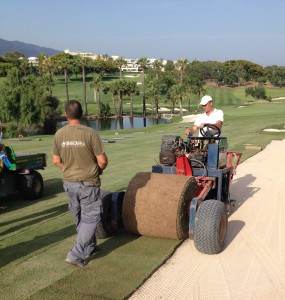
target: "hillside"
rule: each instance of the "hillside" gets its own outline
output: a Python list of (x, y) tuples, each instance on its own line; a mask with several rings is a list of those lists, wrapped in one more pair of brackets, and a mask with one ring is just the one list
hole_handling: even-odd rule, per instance
[(38, 54), (43, 53), (49, 56), (57, 53), (61, 51), (57, 50), (51, 48), (43, 47), (36, 45), (22, 42), (18, 41), (11, 41), (5, 40), (0, 38), (0, 55), (3, 55), (8, 52), (14, 52), (16, 51), (22, 53), (26, 56), (28, 57), (40, 55)]

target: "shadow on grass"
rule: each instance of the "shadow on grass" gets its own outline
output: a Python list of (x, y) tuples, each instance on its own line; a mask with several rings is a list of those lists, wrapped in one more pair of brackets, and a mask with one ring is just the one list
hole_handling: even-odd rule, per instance
[(63, 204), (58, 206), (54, 207), (35, 213), (19, 218), (15, 219), (5, 222), (0, 223), (0, 227), (19, 222), (27, 220), (30, 220), (26, 222), (19, 224), (13, 227), (8, 229), (5, 231), (0, 233), (0, 236), (16, 231), (43, 221), (55, 217), (64, 213), (68, 211), (68, 206), (67, 204)]
[(37, 200), (24, 200), (19, 193), (16, 193), (12, 195), (10, 195), (4, 198), (0, 199), (0, 214), (3, 213), (9, 212), (18, 209), (23, 208), (42, 201), (46, 201), (50, 199), (54, 198), (54, 196), (63, 192), (63, 190), (62, 179), (56, 178), (55, 179), (51, 179), (44, 181), (44, 192), (42, 198), (41, 198)]
[(99, 258), (107, 255), (111, 252), (120, 247), (126, 244), (135, 240), (141, 236), (137, 235), (136, 235), (126, 232), (127, 231), (123, 231), (107, 239), (102, 240), (98, 240), (100, 249), (94, 256), (90, 261), (94, 259), (98, 259)]
[(1, 258), (0, 263), (0, 267), (4, 266), (15, 260), (30, 254), (33, 252), (50, 245), (61, 241), (71, 236), (75, 233), (75, 229), (74, 225), (71, 225), (54, 232), (35, 237), (33, 240), (23, 242), (10, 246), (0, 250), (0, 256)]
[[(8, 264), (13, 261), (30, 254), (33, 252), (50, 245), (60, 242), (76, 233), (75, 226), (71, 225), (51, 233), (49, 233), (36, 237), (32, 240), (27, 241), (16, 244), (5, 248), (0, 251), (0, 258), (1, 256), (0, 264), (0, 268)], [(113, 251), (121, 246), (134, 240), (139, 237), (126, 233), (122, 233), (117, 236), (115, 236), (103, 241), (100, 245), (100, 252), (93, 258), (98, 258), (104, 256)], [(66, 248), (66, 253), (68, 250)]]

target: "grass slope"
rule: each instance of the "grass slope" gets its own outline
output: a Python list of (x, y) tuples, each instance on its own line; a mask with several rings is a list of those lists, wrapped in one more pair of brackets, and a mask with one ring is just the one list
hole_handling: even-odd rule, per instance
[[(46, 152), (49, 158), (48, 167), (42, 173), (45, 180), (45, 195), (40, 201), (32, 202), (24, 202), (16, 196), (0, 201), (0, 240), (0, 299), (24, 299), (30, 297), (34, 299), (120, 299), (126, 296), (139, 286), (148, 275), (172, 253), (173, 249), (178, 245), (178, 241), (155, 239), (125, 235), (100, 241), (103, 249), (96, 259), (90, 262), (86, 270), (78, 270), (63, 263), (66, 253), (73, 243), (75, 231), (72, 218), (67, 211), (67, 199), (62, 190), (60, 172), (51, 165), (50, 159), (52, 144), (52, 136), (42, 136), (19, 142), (15, 141), (6, 143), (12, 144), (17, 152)], [(110, 159), (110, 164), (103, 177), (103, 188), (112, 191), (124, 189), (134, 174), (139, 171), (148, 171), (158, 159), (160, 141), (163, 134), (183, 134), (185, 124), (176, 123), (144, 129), (119, 131), (119, 135), (122, 139), (113, 144), (105, 144), (106, 151)], [(224, 135), (229, 137), (230, 149), (244, 151), (243, 159), (254, 154), (257, 150), (244, 150), (244, 144), (250, 143), (264, 147), (270, 140), (285, 138), (285, 134), (260, 133), (262, 128), (284, 124), (285, 103), (266, 103), (249, 105), (243, 108), (236, 108), (232, 106), (224, 106), (225, 118)], [(102, 132), (103, 137), (108, 138), (116, 136), (112, 131)]]

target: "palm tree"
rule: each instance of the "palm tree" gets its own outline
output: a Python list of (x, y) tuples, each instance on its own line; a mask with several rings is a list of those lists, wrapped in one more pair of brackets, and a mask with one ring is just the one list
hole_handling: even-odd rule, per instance
[(205, 94), (204, 81), (201, 76), (198, 76), (192, 73), (184, 80), (184, 83), (186, 86), (187, 95), (188, 99), (188, 109), (190, 112), (190, 94), (197, 95), (200, 99), (200, 95)]
[(117, 86), (117, 81), (112, 81), (111, 83), (106, 86), (105, 85), (104, 91), (105, 93), (109, 92), (113, 95), (112, 96), (114, 111), (117, 118), (119, 114), (118, 115), (118, 110), (116, 102), (117, 102), (118, 91)]
[(177, 89), (177, 85), (174, 85), (169, 89), (168, 94), (168, 98), (170, 99), (171, 105), (171, 111), (173, 115), (175, 111), (175, 108), (178, 96), (176, 95), (178, 94)]
[(38, 57), (38, 61), (39, 61), (38, 65), (38, 69), (39, 75), (43, 78), (47, 85), (48, 89), (49, 95), (52, 95), (53, 94), (52, 87), (54, 85), (53, 74), (54, 76), (55, 66), (53, 61), (50, 57), (46, 57), (44, 54), (39, 54)]
[[(125, 95), (127, 95), (128, 91), (128, 82), (125, 80), (117, 80), (112, 82), (108, 85), (108, 89), (111, 93), (112, 94), (113, 104), (115, 112), (117, 118), (121, 118), (123, 115), (123, 100)], [(118, 106), (117, 104), (118, 101)]]
[(153, 103), (154, 101), (155, 114), (155, 118), (158, 119), (159, 117), (159, 111), (158, 113), (159, 107), (159, 100), (161, 92), (161, 84), (159, 80), (159, 79), (154, 78), (147, 81), (147, 96), (152, 99)]
[(181, 85), (183, 82), (185, 72), (186, 68), (189, 63), (190, 62), (186, 59), (181, 59), (177, 60), (175, 64), (176, 68), (179, 72), (179, 81)]
[(81, 64), (81, 60), (82, 58), (80, 56), (76, 55), (77, 56), (73, 56), (73, 58), (71, 67), (70, 71), (73, 73), (71, 74), (75, 74), (76, 81), (78, 78), (78, 73), (79, 75), (82, 71)]
[(115, 61), (116, 66), (119, 68), (120, 76), (120, 80), (122, 77), (122, 67), (127, 64), (127, 61), (122, 57), (121, 57), (116, 60)]
[[(123, 116), (123, 101), (125, 96), (128, 95), (129, 91), (129, 85), (127, 80), (117, 80), (112, 82), (111, 82), (105, 90), (106, 91), (107, 90), (111, 92), (113, 101), (114, 109), (117, 117), (120, 118)], [(118, 107), (116, 103), (116, 102), (118, 102)]]
[(176, 69), (178, 72), (178, 82), (175, 87), (174, 90), (176, 89), (176, 93), (178, 97), (180, 110), (180, 116), (183, 116), (183, 112), (182, 103), (183, 99), (187, 93), (188, 89), (188, 85), (186, 81), (185, 83), (185, 75), (186, 69), (189, 64), (189, 61), (186, 59), (180, 59), (176, 61), (175, 65)]
[(147, 68), (148, 64), (148, 61), (146, 57), (141, 57), (137, 62), (137, 63), (140, 67), (142, 70), (142, 80), (143, 96), (143, 116), (145, 119), (146, 115), (146, 109), (145, 92), (145, 72)]
[(130, 115), (132, 119), (133, 117), (133, 99), (134, 95), (138, 94), (139, 92), (139, 90), (137, 86), (137, 82), (135, 81), (129, 81), (128, 84), (127, 93), (130, 97)]
[(153, 64), (153, 69), (155, 73), (156, 79), (158, 79), (158, 78), (163, 66), (161, 60), (155, 60)]
[(124, 96), (128, 94), (128, 81), (124, 80), (120, 80), (116, 81), (117, 85), (116, 84), (117, 89), (117, 93), (119, 98), (119, 117), (121, 118), (123, 115), (123, 104)]
[(66, 94), (66, 100), (69, 101), (69, 97), (68, 80), (68, 73), (69, 71), (72, 67), (72, 61), (73, 57), (69, 54), (67, 54), (63, 52), (60, 53), (53, 56), (52, 57), (52, 62), (56, 68), (60, 71), (64, 71), (65, 86)]
[(94, 74), (93, 79), (93, 80), (90, 85), (93, 89), (94, 93), (94, 102), (97, 103), (97, 108), (99, 118), (101, 115), (101, 99), (100, 101), (101, 95), (101, 90), (103, 85), (102, 76), (98, 74)]
[(187, 88), (185, 84), (180, 84), (180, 83), (172, 86), (169, 91), (169, 98), (171, 99), (172, 105), (172, 111), (174, 114), (175, 105), (177, 101), (178, 100), (180, 111), (180, 115), (182, 118), (183, 114), (183, 110), (182, 105), (183, 99), (187, 93)]
[(92, 62), (90, 58), (89, 58), (84, 57), (79, 59), (79, 63), (82, 71), (82, 75), (83, 91), (83, 98), (85, 110), (85, 115), (88, 115), (87, 101), (86, 88), (86, 74), (88, 69), (92, 64)]

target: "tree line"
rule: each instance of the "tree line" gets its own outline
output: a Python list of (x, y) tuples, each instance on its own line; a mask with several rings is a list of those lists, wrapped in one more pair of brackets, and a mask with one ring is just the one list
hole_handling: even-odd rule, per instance
[[(124, 113), (124, 103), (126, 98), (130, 100), (129, 115), (134, 117), (134, 97), (140, 95), (142, 103), (142, 115), (146, 117), (146, 102), (151, 104), (153, 116), (159, 118), (159, 106), (162, 100), (167, 101), (170, 105), (172, 112), (178, 107), (182, 116), (182, 105), (187, 104), (189, 110), (191, 95), (201, 96), (205, 91), (204, 85), (208, 81), (213, 81), (218, 86), (229, 86), (234, 87), (248, 84), (250, 82), (256, 82), (260, 87), (267, 82), (279, 87), (285, 86), (285, 67), (277, 66), (263, 67), (250, 61), (240, 60), (232, 60), (224, 62), (210, 61), (203, 62), (199, 61), (190, 62), (186, 59), (180, 59), (174, 62), (169, 60), (164, 65), (160, 59), (150, 65), (148, 59), (144, 57), (139, 59), (137, 63), (140, 67), (142, 80), (140, 89), (135, 80), (127, 80), (122, 77), (122, 68), (127, 62), (122, 58), (115, 60), (107, 56), (100, 57), (94, 60), (86, 57), (74, 56), (63, 52), (50, 57), (39, 55), (37, 65), (30, 64), (28, 60), (21, 53), (13, 52), (0, 57), (0, 76), (6, 77), (4, 83), (0, 89), (0, 118), (2, 122), (7, 122), (19, 131), (23, 128), (31, 130), (36, 127), (42, 129), (46, 132), (53, 132), (55, 121), (60, 112), (58, 111), (59, 101), (54, 93), (55, 76), (62, 75), (64, 79), (66, 101), (70, 100), (69, 85), (71, 76), (81, 76), (83, 92), (83, 99), (84, 113), (88, 116), (88, 106), (86, 92), (88, 83), (93, 90), (94, 100), (97, 106), (97, 117), (109, 117), (111, 109), (109, 104), (101, 102), (102, 93), (109, 93), (112, 99), (113, 111), (117, 117), (122, 117)], [(107, 83), (104, 80), (105, 75), (119, 72), (119, 79)], [(258, 98), (262, 97), (260, 90), (248, 89), (247, 95), (257, 94)], [(86, 77), (92, 75), (92, 80), (87, 83)]]
[[(81, 72), (92, 73), (111, 73), (119, 71), (121, 79), (122, 77), (122, 68), (126, 63), (125, 59), (121, 58), (114, 60), (106, 54), (95, 60), (88, 58), (83, 58), (64, 53), (60, 53), (50, 57), (42, 55), (38, 55), (39, 63), (38, 67), (30, 65), (24, 55), (18, 52), (7, 52), (4, 56), (0, 56), (0, 77), (5, 77), (10, 69), (16, 66), (37, 73), (42, 73), (59, 74), (64, 75), (67, 80), (69, 76), (75, 74), (76, 78)], [(285, 67), (275, 65), (264, 67), (255, 63), (245, 60), (230, 60), (225, 62), (211, 61), (204, 62), (195, 60), (186, 67), (191, 69), (193, 73), (198, 73), (203, 80), (213, 80), (220, 86), (234, 86), (243, 85), (251, 81), (255, 81), (263, 83), (268, 82), (275, 86), (285, 86)], [(172, 69), (175, 62), (168, 60), (165, 69)], [(144, 58), (138, 60), (143, 64), (140, 64), (142, 71), (145, 66)]]

